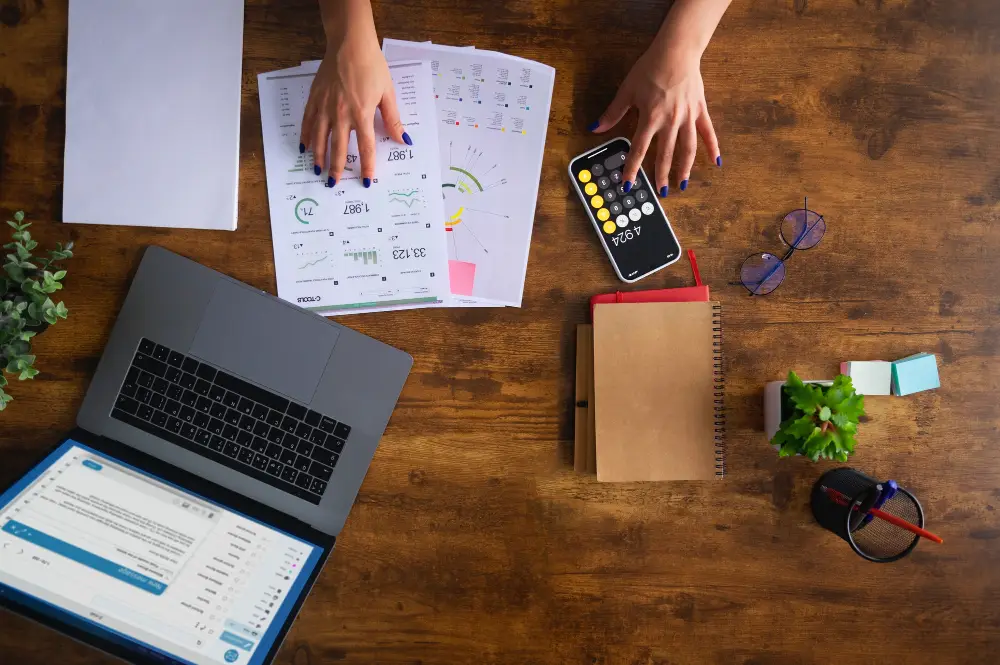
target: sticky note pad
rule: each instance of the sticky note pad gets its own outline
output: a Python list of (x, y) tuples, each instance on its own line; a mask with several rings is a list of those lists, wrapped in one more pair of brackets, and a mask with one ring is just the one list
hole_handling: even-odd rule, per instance
[(851, 377), (853, 386), (858, 394), (865, 395), (891, 395), (892, 363), (884, 361), (850, 361), (841, 364), (841, 373)]
[(927, 390), (939, 388), (940, 384), (936, 356), (928, 353), (922, 353), (907, 357), (892, 363), (892, 390), (895, 395), (903, 396)]

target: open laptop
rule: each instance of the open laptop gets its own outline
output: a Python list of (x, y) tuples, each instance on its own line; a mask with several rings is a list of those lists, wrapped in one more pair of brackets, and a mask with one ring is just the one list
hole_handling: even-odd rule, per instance
[(133, 663), (270, 664), (342, 528), (413, 362), (406, 354), (158, 247), (147, 248), (77, 418), (78, 428), (0, 494), (0, 605)]

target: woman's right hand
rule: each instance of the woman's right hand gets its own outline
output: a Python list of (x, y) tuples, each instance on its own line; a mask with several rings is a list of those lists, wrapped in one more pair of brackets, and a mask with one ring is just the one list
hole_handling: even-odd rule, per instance
[[(315, 175), (320, 175), (329, 161), (327, 186), (332, 187), (340, 180), (345, 167), (351, 130), (356, 130), (362, 180), (365, 187), (370, 187), (375, 173), (376, 143), (374, 129), (375, 108), (380, 110), (387, 134), (399, 143), (413, 145), (400, 120), (393, 84), (387, 65), (379, 46), (368, 0), (347, 0), (321, 3), (328, 44), (326, 53), (312, 84), (303, 116), (299, 152), (313, 150)], [(330, 141), (329, 156), (327, 152), (328, 137)]]

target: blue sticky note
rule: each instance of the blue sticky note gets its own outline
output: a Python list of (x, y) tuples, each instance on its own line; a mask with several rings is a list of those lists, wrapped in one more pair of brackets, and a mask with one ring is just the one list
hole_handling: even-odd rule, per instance
[(936, 356), (928, 353), (921, 353), (892, 362), (892, 391), (894, 395), (903, 396), (940, 387)]

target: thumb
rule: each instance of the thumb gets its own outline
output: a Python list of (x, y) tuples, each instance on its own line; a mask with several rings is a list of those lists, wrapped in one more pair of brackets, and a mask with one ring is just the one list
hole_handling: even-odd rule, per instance
[(621, 87), (615, 97), (601, 116), (599, 120), (588, 127), (588, 130), (595, 133), (602, 133), (610, 129), (614, 126), (621, 120), (631, 107), (627, 94), (626, 94)]
[(379, 106), (384, 126), (387, 133), (390, 137), (398, 143), (404, 143), (408, 145), (412, 145), (410, 138), (401, 122), (394, 89), (390, 86), (385, 92)]

